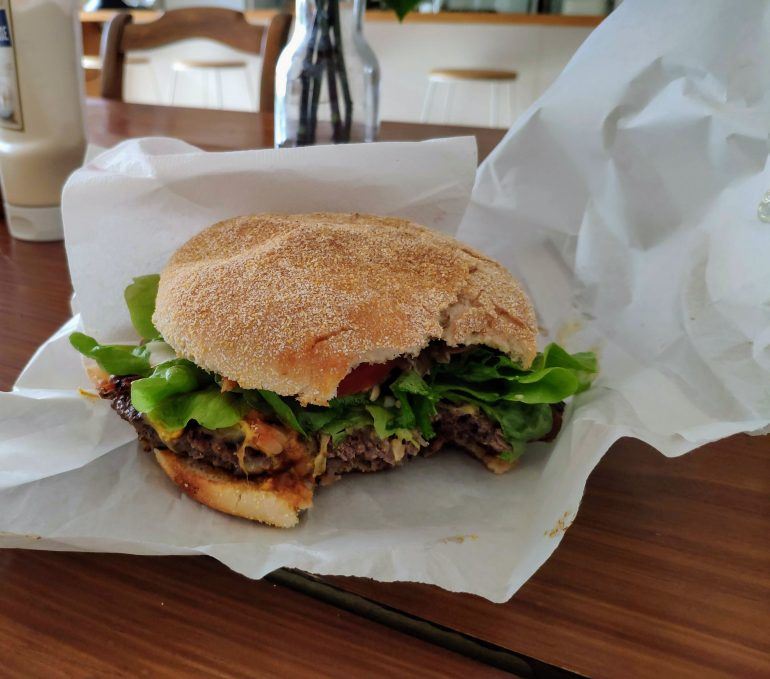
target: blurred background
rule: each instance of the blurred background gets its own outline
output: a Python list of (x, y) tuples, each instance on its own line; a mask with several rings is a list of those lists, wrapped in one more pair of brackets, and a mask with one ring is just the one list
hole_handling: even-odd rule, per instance
[[(443, 123), (505, 128), (541, 94), (558, 75), (588, 35), (619, 2), (611, 0), (430, 0), (423, 2), (400, 23), (392, 9), (371, 1), (366, 4), (364, 33), (381, 67), (379, 116), (382, 120)], [(121, 97), (127, 102), (238, 110), (260, 110), (261, 55), (243, 51), (209, 38), (184, 39), (150, 49), (126, 50)], [(294, 2), (283, 4), (274, 0), (160, 0), (146, 4), (126, 4), (121, 0), (90, 0), (80, 14), (83, 36), (86, 93), (98, 97), (101, 90), (102, 65), (99, 53), (105, 27), (118, 12), (131, 12), (134, 24), (155, 22), (167, 10), (195, 7), (221, 7), (243, 12), (248, 23), (267, 26), (278, 12), (294, 13)]]

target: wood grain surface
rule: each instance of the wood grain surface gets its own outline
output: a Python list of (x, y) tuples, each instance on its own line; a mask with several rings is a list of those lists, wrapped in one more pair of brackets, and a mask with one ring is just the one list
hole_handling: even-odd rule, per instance
[(62, 243), (32, 243), (11, 239), (4, 222), (0, 222), (0, 390), (8, 390), (21, 369), (44, 339), (52, 334), (69, 316), (69, 299), (71, 295), (71, 285)]
[(265, 26), (248, 22), (242, 12), (220, 7), (187, 7), (164, 12), (154, 22), (133, 24), (129, 29), (124, 30), (120, 47), (121, 51), (143, 50), (155, 48), (188, 39), (196, 38), (209, 39), (247, 53), (261, 54), (261, 47)]
[(767, 535), (770, 524), (770, 438), (740, 435), (708, 446), (680, 458), (668, 459), (639, 441), (627, 439), (616, 444), (593, 472), (576, 519), (555, 554), (507, 604), (495, 606), (475, 596), (450, 594), (433, 587), (415, 584), (394, 585), (353, 578), (325, 578), (340, 587), (442, 625), (459, 626), (467, 634), (575, 672), (596, 677), (770, 677), (770, 552)]
[[(111, 146), (127, 138), (156, 135), (177, 137), (206, 150), (222, 150), (267, 148), (273, 146), (273, 119), (271, 114), (250, 112), (154, 106), (93, 98), (88, 100), (87, 109), (89, 141), (100, 146)], [(504, 136), (505, 131), (500, 129), (393, 122), (382, 122), (379, 137), (380, 141), (417, 141), (431, 138), (473, 135), (477, 140), (480, 160), (486, 157)]]
[[(737, 436), (676, 459), (667, 459), (639, 442), (624, 440), (614, 446), (592, 475), (578, 517), (553, 557), (508, 604), (500, 605), (415, 584), (381, 584), (359, 579), (327, 578), (327, 582), (486, 642), (575, 672), (598, 677), (770, 677), (770, 438)], [(25, 652), (43, 664), (43, 648), (74, 675), (102, 674), (117, 667), (123, 674), (160, 673), (170, 656), (160, 645), (154, 658), (130, 658), (152, 652), (151, 639), (161, 639), (181, 657), (174, 668), (187, 672), (226, 674), (225, 668), (255, 667), (254, 655), (265, 633), (263, 610), (272, 618), (284, 602), (290, 622), (279, 616), (274, 624), (289, 631), (309, 606), (312, 633), (328, 643), (325, 608), (298, 594), (240, 578), (211, 560), (0, 551), (0, 648), (12, 648), (11, 659)], [(0, 227), (0, 388), (7, 389), (36, 347), (67, 318), (70, 286), (62, 244), (33, 244), (10, 240), (4, 225)], [(269, 145), (273, 137), (269, 117), (254, 114), (161, 108), (94, 101), (89, 103), (90, 138), (103, 146), (130, 135), (172, 134), (205, 148), (246, 148)], [(463, 128), (385, 124), (383, 137), (412, 139), (469, 132)], [(364, 629), (365, 651), (379, 658), (400, 653), (398, 642), (380, 655), (383, 640), (395, 640), (382, 628), (354, 619)], [(273, 653), (300, 675), (313, 666), (303, 653), (281, 646)], [(172, 624), (141, 593), (148, 587), (176, 611)], [(491, 130), (470, 130), (478, 136), (482, 156), (489, 152), (502, 133)], [(248, 650), (227, 641), (240, 633), (247, 618)], [(479, 669), (435, 665), (448, 676)], [(422, 667), (433, 667), (429, 654), (421, 656)], [(119, 627), (121, 610), (133, 624)], [(191, 640), (205, 639), (205, 653)], [(339, 674), (361, 666), (340, 665)], [(36, 674), (44, 673), (45, 665), (31, 665)], [(204, 630), (194, 620), (199, 608)], [(345, 637), (352, 622), (338, 628)], [(89, 637), (99, 641), (88, 648)]]
[(267, 581), (252, 581), (207, 558), (50, 553), (19, 550), (0, 550), (0, 647), (3, 656), (2, 677), (21, 677), (175, 677), (184, 676), (251, 677), (462, 676), (497, 677), (505, 673)]

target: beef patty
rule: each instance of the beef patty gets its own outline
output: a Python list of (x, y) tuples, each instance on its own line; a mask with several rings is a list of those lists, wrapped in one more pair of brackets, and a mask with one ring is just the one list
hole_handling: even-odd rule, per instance
[[(194, 422), (190, 422), (172, 444), (175, 453), (203, 461), (243, 478), (246, 474), (239, 463), (237, 452), (243, 439), (243, 434), (236, 432), (232, 434), (206, 429)], [(135, 427), (142, 447), (148, 452), (156, 448), (164, 449), (169, 448), (156, 431), (131, 404), (130, 385), (138, 377), (114, 377), (99, 390), (101, 396), (112, 401), (112, 408), (125, 420)], [(270, 457), (251, 447), (246, 447), (244, 457), (244, 465), (251, 475), (280, 470), (283, 461), (277, 457)]]
[(368, 427), (354, 431), (336, 445), (329, 445), (326, 459), (325, 470), (318, 479), (321, 484), (326, 485), (340, 479), (342, 474), (353, 472), (371, 472), (389, 469), (398, 466), (407, 460), (426, 452), (426, 448), (421, 448), (412, 443), (404, 443), (379, 439), (372, 428)]
[[(427, 447), (378, 439), (372, 428), (358, 429), (338, 443), (328, 445), (325, 465), (317, 480), (324, 485), (334, 482), (348, 472), (372, 472), (393, 468), (419, 455), (431, 455), (448, 445), (462, 447), (486, 462), (509, 449), (499, 426), (484, 414), (459, 407), (440, 405), (434, 425), (437, 435)], [(203, 461), (242, 478), (247, 474), (239, 463), (237, 452), (243, 440), (243, 433), (229, 430), (209, 430), (191, 421), (171, 444), (175, 453)], [(102, 398), (111, 400), (113, 409), (136, 429), (139, 440), (146, 451), (169, 448), (156, 431), (131, 404), (130, 386), (135, 377), (114, 377), (99, 390)], [(251, 447), (246, 447), (243, 459), (244, 465), (250, 475), (273, 473), (282, 470), (286, 463), (280, 456), (270, 457)], [(554, 423), (552, 431), (541, 440), (550, 441), (559, 431), (564, 403), (553, 406)]]

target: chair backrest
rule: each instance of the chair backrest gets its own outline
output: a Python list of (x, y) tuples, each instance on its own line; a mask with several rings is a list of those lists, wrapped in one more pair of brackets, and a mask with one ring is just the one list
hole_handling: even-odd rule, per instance
[(118, 14), (108, 23), (103, 32), (101, 45), (102, 75), (101, 94), (104, 98), (122, 100), (124, 64), (126, 51), (149, 49), (192, 38), (206, 38), (240, 50), (262, 56), (260, 91), (260, 111), (273, 112), (276, 61), (287, 41), (292, 18), (289, 14), (276, 14), (268, 26), (251, 25), (241, 12), (220, 8), (185, 8), (166, 12), (157, 21), (136, 25), (128, 12)]

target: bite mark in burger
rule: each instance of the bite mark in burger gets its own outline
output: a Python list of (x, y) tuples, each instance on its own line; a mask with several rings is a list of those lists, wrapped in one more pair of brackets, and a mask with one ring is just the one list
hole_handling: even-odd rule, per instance
[(448, 447), (461, 447), (497, 474), (511, 470), (528, 442), (554, 439), (560, 426), (564, 399), (588, 388), (598, 368), (593, 353), (570, 354), (553, 344), (536, 354), (536, 323), (531, 304), (513, 277), (500, 264), (455, 240), (405, 220), (372, 216), (322, 213), (302, 215), (265, 214), (226, 220), (206, 229), (179, 248), (161, 274), (135, 278), (125, 295), (132, 322), (143, 340), (138, 346), (104, 345), (81, 333), (71, 335), (72, 346), (97, 363), (100, 395), (135, 428), (144, 450), (152, 451), (165, 473), (187, 495), (219, 511), (282, 527), (296, 526), (301, 511), (311, 506), (314, 487), (334, 482), (349, 473), (387, 470)]

